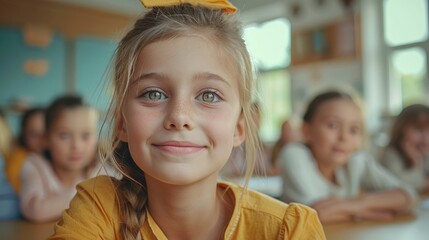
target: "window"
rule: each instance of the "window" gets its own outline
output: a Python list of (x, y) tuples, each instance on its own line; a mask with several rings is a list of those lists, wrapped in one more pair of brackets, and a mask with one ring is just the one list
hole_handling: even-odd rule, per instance
[(426, 69), (429, 67), (427, 57), (429, 48), (428, 31), (428, 4), (427, 0), (384, 0), (383, 5), (384, 33), (387, 60), (389, 68), (389, 103), (390, 111), (395, 114), (400, 111), (403, 107), (413, 103), (428, 103), (427, 93), (429, 93), (427, 73)]
[(428, 28), (427, 5), (427, 0), (384, 0), (384, 15), (385, 41), (390, 46), (396, 46), (426, 40), (428, 36)]
[(281, 69), (260, 73), (258, 77), (260, 99), (261, 98), (263, 102), (261, 109), (263, 115), (261, 119), (260, 132), (261, 139), (268, 141), (274, 141), (279, 137), (280, 127), (283, 122), (291, 113), (291, 101), (289, 72), (285, 69)]
[[(426, 60), (426, 56), (424, 50), (420, 48), (414, 47), (416, 48), (408, 48), (401, 50), (396, 50), (392, 52), (391, 57), (391, 62), (393, 77), (397, 82), (398, 88), (393, 90), (398, 94), (392, 94), (392, 96), (397, 98), (402, 101), (396, 103), (400, 106), (402, 105), (405, 106), (413, 103), (420, 102), (424, 102), (425, 92)], [(393, 98), (392, 102), (396, 100)], [(401, 96), (401, 98), (397, 97)]]
[(290, 84), (288, 67), (290, 63), (291, 28), (288, 20), (284, 18), (279, 18), (261, 23), (253, 23), (246, 26), (244, 30), (244, 38), (251, 57), (257, 72), (257, 84), (261, 105), (262, 117), (261, 115), (260, 135), (262, 140), (267, 142), (274, 141), (278, 138), (281, 124), (291, 114), (291, 103)]

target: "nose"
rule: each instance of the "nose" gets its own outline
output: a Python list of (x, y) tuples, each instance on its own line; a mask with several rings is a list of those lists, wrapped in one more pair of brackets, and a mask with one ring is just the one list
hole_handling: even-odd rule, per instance
[(182, 98), (171, 99), (168, 108), (167, 106), (167, 111), (164, 122), (164, 128), (168, 130), (192, 130), (194, 126), (193, 120), (194, 118), (194, 111), (192, 103), (189, 97), (180, 97)]
[(339, 134), (339, 139), (343, 141), (344, 141), (348, 138), (348, 134), (349, 134), (347, 130), (348, 129), (346, 129), (342, 127), (341, 129), (340, 127)]
[(81, 148), (82, 142), (79, 138), (80, 137), (74, 136), (72, 139), (72, 149), (77, 150), (79, 150)]

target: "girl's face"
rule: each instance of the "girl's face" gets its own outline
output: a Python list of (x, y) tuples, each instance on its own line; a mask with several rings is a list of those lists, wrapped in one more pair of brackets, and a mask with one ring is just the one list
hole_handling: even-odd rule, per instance
[(118, 136), (123, 141), (128, 143), (130, 152), (135, 162), (145, 173), (146, 177), (162, 183), (177, 185), (190, 184), (211, 177), (216, 178), (218, 172), (228, 160), (233, 147), (241, 144), (244, 139), (244, 121), (240, 114), (239, 90), (238, 81), (232, 64), (219, 47), (206, 39), (196, 36), (185, 36), (154, 42), (143, 48), (138, 57), (134, 75), (125, 98), (122, 121)]
[(334, 99), (322, 103), (316, 111), (311, 122), (304, 124), (304, 137), (318, 163), (322, 164), (338, 166), (346, 163), (353, 153), (357, 150), (360, 145), (362, 140), (363, 122), (363, 118), (360, 108), (350, 100), (344, 99)]
[(43, 153), (46, 148), (45, 133), (44, 113), (38, 113), (33, 115), (27, 120), (26, 125), (23, 132), (24, 136), (24, 140), (26, 145), (30, 151), (40, 154), (44, 154)]
[(429, 126), (422, 127), (412, 124), (413, 125), (410, 124), (404, 128), (403, 136), (402, 141), (405, 142), (411, 146), (415, 149), (421, 154), (425, 155), (429, 154)]
[(55, 120), (51, 129), (48, 133), (48, 138), (49, 148), (54, 166), (63, 169), (72, 171), (81, 170), (87, 166), (95, 158), (96, 144), (96, 138), (97, 118), (95, 113), (90, 109), (82, 107), (63, 110)]

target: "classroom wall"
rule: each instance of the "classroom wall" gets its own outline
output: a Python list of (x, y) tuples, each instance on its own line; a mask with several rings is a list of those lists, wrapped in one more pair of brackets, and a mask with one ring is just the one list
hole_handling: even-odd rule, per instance
[[(54, 34), (50, 45), (45, 48), (32, 47), (25, 44), (23, 34), (19, 28), (7, 27), (0, 27), (0, 105), (4, 108), (9, 108), (9, 105), (16, 102), (25, 102), (34, 106), (39, 105), (44, 105), (50, 102), (52, 98), (59, 94), (66, 92), (66, 45), (64, 37), (60, 34)], [(48, 69), (46, 73), (42, 75), (31, 75), (25, 71), (25, 65), (33, 61), (41, 61), (45, 61), (48, 65)], [(13, 111), (7, 111), (7, 119), (14, 132), (16, 132), (18, 125), (19, 112)]]
[[(57, 96), (68, 93), (74, 93), (83, 96), (85, 100), (103, 112), (107, 107), (109, 98), (106, 93), (108, 78), (106, 71), (112, 57), (116, 44), (115, 40), (92, 37), (79, 37), (73, 40), (66, 40), (61, 34), (55, 33), (49, 46), (44, 48), (29, 46), (24, 42), (24, 37), (20, 28), (8, 27), (0, 27), (0, 106), (6, 110), (8, 121), (14, 133), (18, 131), (20, 112), (15, 108), (17, 103), (23, 103), (29, 106), (46, 106)], [(41, 75), (36, 75), (26, 72), (25, 65), (32, 60), (41, 60), (46, 62), (48, 67), (47, 72)]]
[[(19, 1), (5, 0), (0, 2), (0, 108), (5, 109), (9, 125), (14, 133), (17, 134), (21, 114), (15, 103), (21, 103), (31, 106), (46, 105), (59, 95), (67, 93), (75, 93), (83, 96), (85, 100), (102, 111), (107, 108), (109, 97), (104, 93), (107, 86), (108, 75), (105, 74), (118, 40), (123, 33), (133, 22), (135, 16), (123, 15), (113, 12), (109, 12), (51, 1), (39, 0), (25, 0)], [(39, 46), (32, 44), (25, 40), (29, 29), (48, 40), (46, 46)], [(33, 67), (33, 72), (24, 69), (32, 61), (36, 59), (36, 65), (42, 61), (46, 68), (44, 73), (36, 73), (41, 69), (40, 65)]]
[(110, 99), (109, 82), (110, 78), (108, 70), (110, 66), (113, 54), (117, 44), (115, 40), (90, 37), (79, 37), (74, 43), (74, 87), (74, 91), (84, 96), (87, 101), (101, 111), (106, 110)]
[[(44, 104), (49, 102), (53, 96), (66, 90), (65, 85), (66, 51), (66, 45), (64, 37), (59, 34), (54, 34), (51, 44), (45, 48), (41, 48), (28, 46), (24, 43), (24, 37), (21, 29), (10, 27), (0, 27), (0, 77), (1, 81), (0, 86), (0, 103), (5, 104), (17, 98), (22, 98), (36, 104)], [(25, 72), (25, 64), (33, 60), (45, 60), (48, 64), (48, 71), (42, 75), (32, 75)]]

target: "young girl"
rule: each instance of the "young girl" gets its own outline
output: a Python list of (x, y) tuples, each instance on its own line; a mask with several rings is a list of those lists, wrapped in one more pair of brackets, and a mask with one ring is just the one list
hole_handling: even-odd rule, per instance
[(20, 192), (21, 206), (21, 210), (26, 219), (36, 222), (42, 222), (51, 221), (57, 219), (61, 216), (62, 211), (68, 207), (69, 203), (76, 192), (75, 187), (81, 181), (96, 175), (98, 168), (95, 168), (96, 162), (95, 154), (96, 150), (96, 135), (98, 119), (98, 114), (94, 109), (84, 104), (80, 97), (70, 96), (65, 96), (57, 99), (50, 105), (46, 112), (46, 136), (48, 147), (46, 155), (47, 159), (37, 154), (30, 154), (26, 160), (20, 174), (22, 186)]
[(5, 167), (6, 175), (8, 179), (12, 185), (17, 194), (19, 193), (20, 187), (20, 172), (25, 160), (30, 153), (35, 153), (41, 155), (45, 152), (46, 146), (44, 135), (45, 131), (45, 122), (44, 109), (40, 108), (33, 108), (26, 111), (22, 117), (21, 122), (21, 131), (18, 140), (17, 145), (13, 149), (7, 156)]
[[(64, 212), (62, 220), (57, 223), (53, 239), (73, 238), (80, 239), (296, 239), (324, 239), (323, 231), (314, 211), (304, 206), (295, 204), (288, 205), (258, 193), (230, 184), (217, 182), (218, 173), (228, 159), (233, 147), (245, 141), (248, 160), (253, 162), (256, 143), (256, 126), (252, 119), (251, 107), (252, 71), (249, 57), (233, 14), (226, 14), (236, 9), (226, 1), (192, 1), (196, 5), (184, 4), (156, 6), (153, 1), (144, 1), (145, 6), (154, 8), (141, 18), (122, 40), (117, 48), (114, 77), (115, 93), (112, 104), (113, 121), (112, 150), (107, 157), (112, 157), (124, 177), (120, 181), (106, 177), (97, 177), (78, 186), (78, 192), (69, 209)], [(251, 173), (253, 164), (248, 164), (247, 174)], [(168, 1), (156, 1), (160, 4)]]
[(396, 118), (392, 126), (390, 142), (385, 151), (382, 157), (382, 164), (389, 170), (401, 179), (411, 185), (418, 191), (429, 191), (429, 107), (421, 104), (415, 104), (404, 108), (400, 114)]
[(362, 142), (364, 130), (363, 115), (358, 103), (348, 94), (337, 91), (327, 91), (315, 97), (309, 104), (303, 118), (302, 135), (305, 144), (295, 143), (287, 145), (282, 152), (280, 161), (284, 187), (284, 195), (283, 200), (287, 202), (294, 201), (310, 205), (317, 210), (321, 221), (327, 223), (360, 219), (383, 220), (390, 219), (394, 213), (407, 210), (413, 206), (415, 199), (415, 192), (378, 165), (372, 157), (358, 150)]

